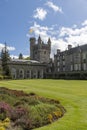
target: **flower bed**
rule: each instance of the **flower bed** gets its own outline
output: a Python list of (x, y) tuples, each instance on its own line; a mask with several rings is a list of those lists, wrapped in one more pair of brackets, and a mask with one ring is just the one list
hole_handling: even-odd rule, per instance
[[(0, 124), (3, 124), (3, 121), (8, 118), (10, 123), (10, 125), (9, 130), (11, 129), (14, 130), (18, 129), (19, 130), (27, 130), (32, 129), (46, 125), (53, 122), (57, 120), (64, 115), (65, 111), (64, 107), (60, 104), (60, 102), (55, 100), (42, 97), (39, 96), (34, 93), (27, 94), (22, 91), (13, 90), (2, 87), (0, 89)], [(5, 130), (9, 128), (2, 125), (0, 126), (4, 130), (5, 128)]]

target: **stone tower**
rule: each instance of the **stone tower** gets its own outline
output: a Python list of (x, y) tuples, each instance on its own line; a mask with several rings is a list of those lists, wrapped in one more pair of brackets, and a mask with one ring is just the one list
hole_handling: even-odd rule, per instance
[(49, 63), (50, 59), (51, 47), (51, 41), (49, 37), (47, 44), (46, 44), (42, 41), (40, 36), (39, 36), (37, 41), (36, 43), (36, 38), (32, 37), (30, 39), (30, 59), (33, 60), (40, 61), (38, 62), (45, 63)]

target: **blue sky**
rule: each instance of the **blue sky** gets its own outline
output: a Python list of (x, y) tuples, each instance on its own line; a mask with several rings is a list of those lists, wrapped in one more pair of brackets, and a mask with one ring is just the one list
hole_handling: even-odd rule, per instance
[[(0, 0), (0, 50), (1, 50), (5, 42), (7, 43), (9, 51), (11, 56), (18, 56), (20, 52), (21, 53), (25, 56), (29, 55), (29, 38), (34, 35), (37, 39), (40, 34), (43, 41), (46, 42), (49, 37), (51, 38), (52, 44), (52, 50), (51, 57), (55, 53), (57, 48), (59, 48), (63, 50), (67, 49), (67, 45), (70, 44), (74, 47), (78, 45), (87, 44), (87, 0)], [(29, 29), (30, 31), (31, 28), (34, 32), (30, 33)]]

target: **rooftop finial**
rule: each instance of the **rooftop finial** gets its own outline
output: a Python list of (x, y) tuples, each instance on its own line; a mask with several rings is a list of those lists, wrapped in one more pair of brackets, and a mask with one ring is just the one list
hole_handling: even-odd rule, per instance
[(42, 42), (40, 35), (39, 35), (38, 39), (38, 43), (41, 44)]
[(48, 44), (51, 44), (51, 41), (49, 37), (48, 40)]

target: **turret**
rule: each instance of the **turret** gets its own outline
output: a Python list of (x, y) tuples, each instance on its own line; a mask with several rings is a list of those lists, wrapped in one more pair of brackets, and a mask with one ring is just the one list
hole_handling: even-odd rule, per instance
[(39, 36), (36, 44), (36, 39), (34, 38), (30, 38), (30, 59), (32, 60), (36, 60), (42, 63), (49, 63), (50, 59), (51, 45), (51, 41), (49, 37), (47, 44), (46, 44), (42, 41), (40, 36)]
[(34, 56), (33, 52), (35, 43), (36, 43), (36, 38), (32, 37), (30, 39), (30, 59), (32, 60)]
[(49, 37), (47, 44), (48, 42), (49, 50), (51, 53), (51, 41)]
[(48, 42), (48, 44), (51, 45), (51, 41), (49, 37)]
[(36, 38), (32, 37), (30, 39), (30, 44), (35, 44), (36, 42)]
[(42, 42), (40, 35), (39, 34), (38, 40), (38, 44), (41, 44)]

